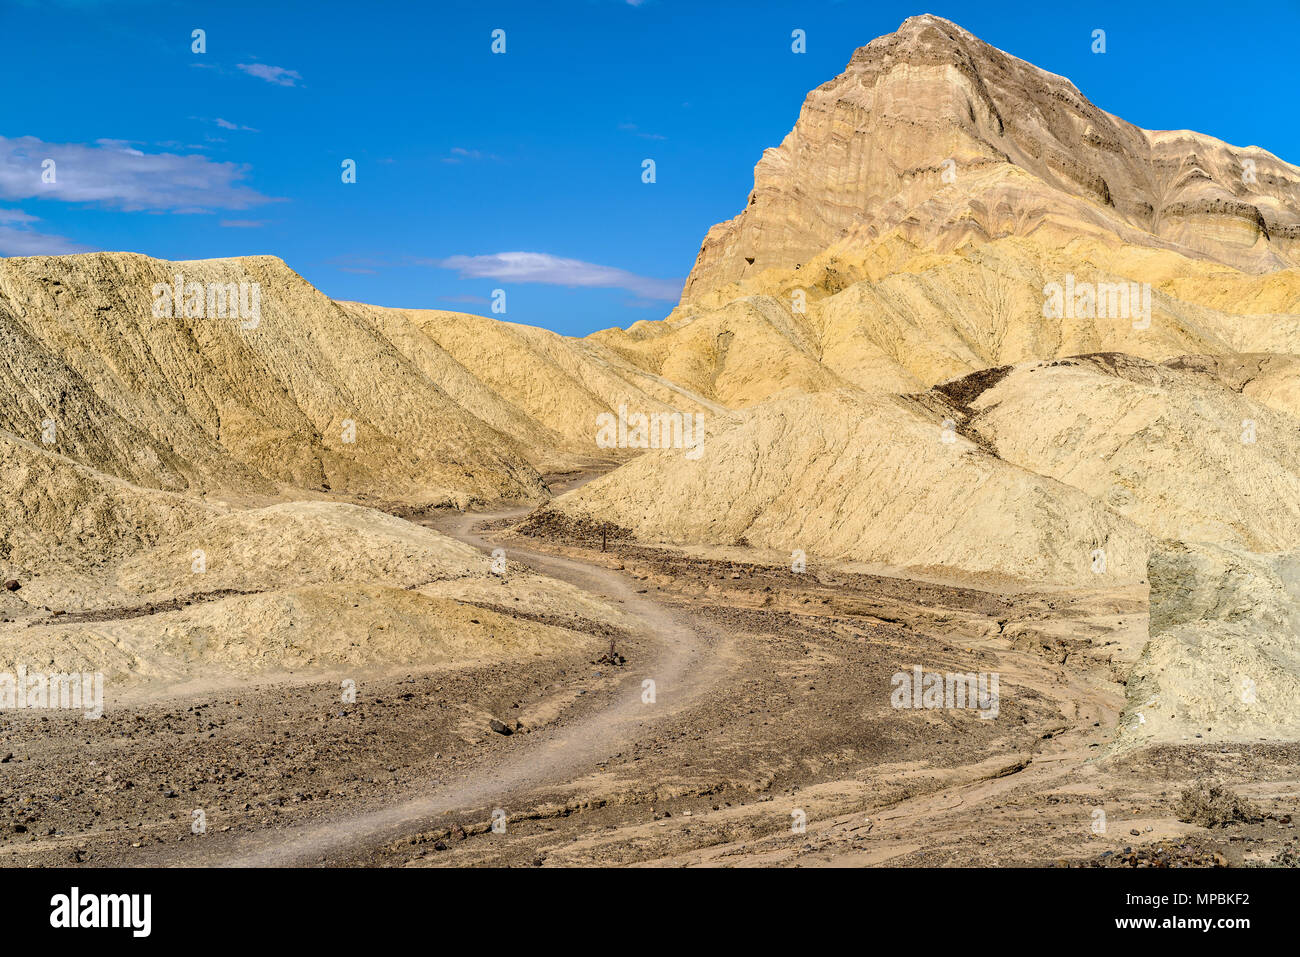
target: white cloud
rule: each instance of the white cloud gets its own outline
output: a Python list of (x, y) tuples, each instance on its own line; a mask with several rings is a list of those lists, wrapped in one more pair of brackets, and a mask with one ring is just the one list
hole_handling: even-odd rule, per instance
[(39, 222), (38, 218), (17, 209), (0, 209), (0, 256), (59, 255), (90, 251), (92, 248), (71, 241), (63, 237), (39, 232), (31, 227), (32, 223)]
[(679, 298), (683, 285), (683, 280), (648, 278), (617, 268), (535, 252), (506, 252), (489, 255), (471, 256), (457, 255), (433, 263), (442, 268), (457, 270), (462, 278), (489, 278), (525, 283), (538, 283), (576, 287), (615, 288), (627, 290), (647, 299), (673, 301)]
[[(0, 138), (0, 199), (48, 198), (69, 202), (94, 203), (126, 211), (205, 212), (212, 208), (242, 209), (274, 200), (241, 183), (248, 171), (247, 165), (214, 161), (202, 155), (180, 155), (172, 153), (145, 153), (121, 141), (100, 140), (93, 144), (49, 144), (34, 137)], [(55, 160), (55, 182), (42, 182), (43, 162), (47, 159)]]
[(477, 161), (486, 159), (491, 160), (500, 160), (497, 155), (474, 149), (469, 149), (461, 147), (452, 147), (449, 156), (443, 158), (442, 162), (450, 164), (458, 164), (465, 160)]
[(238, 69), (250, 75), (274, 84), (291, 87), (295, 86), (302, 77), (297, 71), (281, 67), (258, 63), (248, 64), (236, 64)]
[(665, 136), (654, 133), (648, 133), (640, 130), (637, 124), (629, 123), (618, 123), (618, 129), (626, 132), (630, 132), (644, 139), (660, 141), (666, 140)]

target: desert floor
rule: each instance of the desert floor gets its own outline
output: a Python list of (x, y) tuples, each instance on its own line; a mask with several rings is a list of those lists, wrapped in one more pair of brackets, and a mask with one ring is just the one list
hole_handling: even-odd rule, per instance
[[(97, 722), (61, 714), (5, 716), (0, 768), (0, 863), (8, 865), (723, 865), (1226, 865), (1295, 863), (1300, 847), (1290, 815), (1300, 792), (1300, 745), (1165, 746), (1117, 755), (1108, 748), (1124, 693), (1111, 660), (1131, 656), (1146, 632), (1145, 598), (1138, 591), (1010, 593), (811, 567), (804, 574), (677, 550), (575, 540), (560, 531), (541, 540), (509, 530), (521, 512), (450, 513), (425, 519), (437, 529), (482, 548), (505, 547), (513, 560), (617, 602), (640, 627), (620, 634), (593, 622), (590, 631), (615, 647), (612, 658), (537, 659), (536, 665), (371, 674), (358, 679), (356, 703), (341, 704), (337, 676), (319, 676), (113, 707)], [(990, 721), (969, 710), (899, 710), (890, 706), (890, 676), (917, 663), (929, 671), (999, 672), (1000, 714)], [(1259, 807), (1264, 820), (1209, 828), (1179, 821), (1175, 808), (1184, 789), (1206, 779), (1223, 783)], [(194, 810), (202, 808), (206, 830), (193, 833)], [(516, 730), (507, 736), (489, 729), (493, 718)]]

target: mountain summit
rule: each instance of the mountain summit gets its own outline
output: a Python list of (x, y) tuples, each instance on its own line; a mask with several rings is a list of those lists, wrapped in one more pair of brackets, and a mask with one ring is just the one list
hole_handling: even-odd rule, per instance
[(1300, 169), (1257, 147), (1237, 148), (1199, 132), (1143, 130), (1093, 105), (1070, 81), (996, 49), (948, 20), (926, 14), (908, 19), (895, 31), (855, 51), (844, 73), (808, 94), (794, 128), (778, 147), (766, 150), (755, 168), (754, 188), (743, 213), (709, 230), (685, 288), (684, 301), (768, 270), (794, 271), (828, 248), (867, 245), (892, 231), (941, 253), (971, 241), (1050, 233), (1066, 240), (1077, 235), (1164, 249), (1258, 273), (1300, 264)]

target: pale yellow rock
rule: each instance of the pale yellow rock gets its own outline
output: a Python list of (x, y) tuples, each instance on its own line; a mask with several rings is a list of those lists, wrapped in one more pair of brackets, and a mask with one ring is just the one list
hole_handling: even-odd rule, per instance
[(89, 574), (115, 560), (166, 541), (185, 529), (219, 513), (217, 508), (178, 493), (142, 488), (79, 464), (44, 447), (0, 431), (0, 564), (4, 577), (18, 576), (26, 581), (32, 572), (49, 576)]
[(1212, 542), (1265, 552), (1300, 546), (1300, 422), (1241, 395), (1212, 378), (1126, 356), (1107, 355), (1018, 365), (966, 403), (974, 415), (967, 424), (1004, 460), (1077, 488), (1160, 538)]
[(98, 672), (104, 675), (109, 699), (197, 682), (206, 687), (283, 677), (289, 672), (322, 671), (354, 675), (411, 666), (462, 666), (552, 655), (601, 644), (589, 635), (513, 617), (448, 598), (376, 583), (346, 583), (301, 587), (226, 598), (145, 617), (0, 630), (0, 672), (14, 673), (18, 666), (54, 673)]
[[(565, 653), (600, 643), (587, 632), (592, 625), (631, 627), (624, 613), (570, 585), (508, 565), (499, 575), (488, 555), (437, 532), (371, 509), (341, 503), (294, 502), (259, 509), (239, 510), (205, 516), (173, 506), (177, 523), (166, 539), (123, 559), (78, 575), (46, 574), (25, 580), (21, 591), (3, 597), (12, 609), (27, 605), (21, 620), (0, 624), (0, 673), (22, 666), (49, 672), (102, 672), (113, 683), (115, 695), (260, 676), (274, 679), (291, 671), (451, 666)], [(576, 630), (514, 617), (507, 611), (580, 626)], [(64, 620), (39, 613), (47, 605), (70, 613)], [(180, 496), (141, 490), (144, 499)]]
[(741, 408), (778, 394), (836, 388), (847, 384), (822, 363), (815, 329), (781, 300), (766, 295), (737, 298), (690, 321), (653, 337), (636, 340), (618, 330), (603, 331), (592, 337), (648, 370), (688, 386), (694, 392), (731, 408)]
[(1126, 707), (1121, 718), (1115, 745), (1120, 749), (1155, 743), (1245, 742), (1300, 739), (1300, 558), (1295, 551), (1263, 556), (1224, 546), (1167, 542), (1153, 551), (1150, 567), (1151, 599), (1150, 638), (1128, 681)]
[[(595, 444), (596, 418), (604, 413), (616, 413), (621, 404), (634, 412), (720, 411), (715, 404), (683, 387), (690, 383), (687, 377), (651, 374), (593, 340), (564, 337), (548, 330), (478, 316), (429, 310), (395, 310), (349, 303), (344, 305), (377, 325), (411, 357), (432, 349), (452, 360), (456, 369), (421, 358), (430, 375), (462, 404), (501, 431), (516, 436), (525, 449), (567, 467), (593, 462), (626, 459), (628, 450), (600, 449)], [(460, 394), (457, 370), (468, 373), (481, 388), (475, 393)], [(499, 410), (483, 402), (479, 395), (484, 388), (495, 395)]]
[(441, 580), (487, 574), (489, 559), (479, 551), (436, 532), (373, 509), (340, 503), (299, 501), (262, 508), (233, 511), (192, 526), (148, 550), (132, 556), (114, 568), (113, 581), (118, 590), (144, 601), (226, 590), (250, 592), (331, 582), (384, 582), (398, 587), (411, 588)]
[[(540, 499), (545, 493), (520, 444), (458, 405), (437, 382), (373, 325), (325, 297), (274, 257), (170, 263), (127, 253), (0, 259), (0, 338), (20, 344), (12, 361), (0, 365), (0, 428), (34, 439), (48, 419), (57, 427), (56, 452), (140, 484), (166, 488), (275, 491), (286, 485), (423, 503)], [(171, 284), (175, 275), (204, 288), (245, 283), (260, 290), (256, 319), (210, 317), (179, 314), (161, 317), (156, 286)]]
[[(1011, 237), (937, 254), (893, 235), (867, 247), (836, 246), (790, 275), (775, 269), (683, 304), (663, 323), (641, 323), (636, 336), (611, 329), (595, 336), (647, 370), (685, 376), (697, 391), (732, 407), (748, 406), (789, 389), (810, 391), (850, 386), (909, 393), (969, 372), (993, 366), (1092, 352), (1121, 352), (1157, 361), (1190, 354), (1229, 356), (1245, 353), (1300, 354), (1300, 270), (1288, 269), (1262, 279), (1229, 267), (1192, 259), (1172, 251), (1073, 238), (1058, 247), (1045, 246), (1041, 238)], [(1044, 289), (1053, 282), (1065, 287), (1068, 278), (1103, 294), (1106, 308), (1048, 316)], [(1150, 313), (1143, 314), (1144, 289), (1149, 287)], [(731, 342), (749, 343), (744, 349), (728, 348)]]
[(1232, 390), (1260, 404), (1300, 420), (1300, 356), (1244, 353), (1230, 356), (1182, 356), (1165, 363), (1172, 368), (1212, 376)]

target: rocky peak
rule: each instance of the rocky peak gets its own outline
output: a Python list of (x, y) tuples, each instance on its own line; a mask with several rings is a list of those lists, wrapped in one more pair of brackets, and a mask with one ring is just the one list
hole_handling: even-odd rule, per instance
[(864, 246), (896, 229), (910, 241), (945, 251), (966, 243), (1032, 233), (1047, 222), (1071, 235), (1110, 236), (1126, 243), (1164, 248), (1258, 273), (1300, 264), (1300, 170), (1255, 147), (1237, 148), (1195, 132), (1149, 132), (1095, 107), (1070, 81), (994, 48), (948, 20), (926, 14), (906, 20), (898, 30), (855, 51), (844, 73), (808, 94), (795, 126), (778, 147), (766, 150), (755, 168), (754, 189), (742, 214), (709, 230), (683, 295), (686, 301), (773, 270), (787, 274), (833, 246)]

